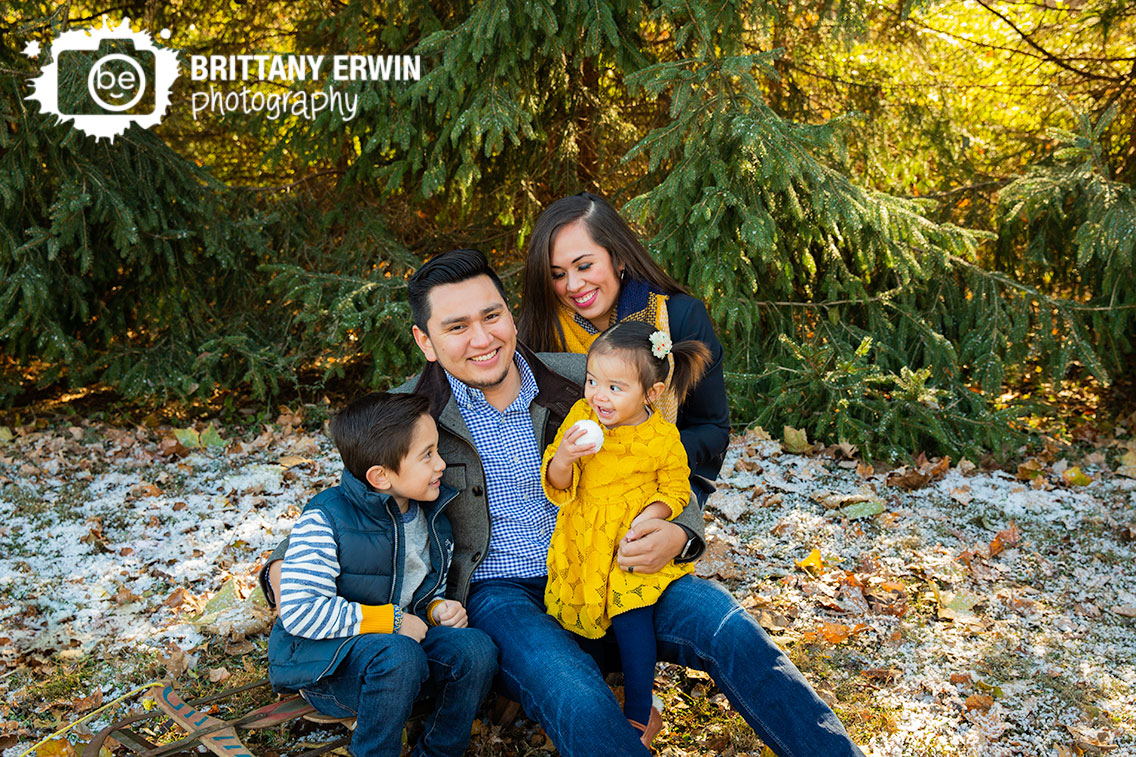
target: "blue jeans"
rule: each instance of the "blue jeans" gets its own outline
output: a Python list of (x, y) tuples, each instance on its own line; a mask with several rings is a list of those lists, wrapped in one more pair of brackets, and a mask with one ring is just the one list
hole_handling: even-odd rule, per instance
[(473, 628), (459, 629), (439, 626), (430, 628), (421, 643), (399, 634), (364, 634), (332, 675), (301, 691), (305, 698), (319, 712), (336, 717), (358, 717), (349, 749), (355, 757), (400, 756), (402, 732), (416, 698), (430, 696), (436, 698), (436, 707), (429, 717), (414, 754), (423, 756), (461, 756), (469, 745), (472, 722), (493, 680), (497, 661), (497, 649), (486, 634)]
[[(721, 585), (692, 576), (684, 576), (669, 585), (654, 608), (659, 659), (706, 671), (756, 733), (779, 757), (863, 757), (863, 753), (851, 742), (839, 720), (763, 630)], [(499, 647), (500, 677), (508, 695), (522, 703), (527, 714), (543, 726), (562, 756), (648, 755), (638, 732), (628, 724), (592, 655), (584, 652), (576, 638), (545, 612), (543, 597), (545, 578), (525, 579), (491, 579), (473, 584), (467, 604), (471, 624), (485, 631)]]

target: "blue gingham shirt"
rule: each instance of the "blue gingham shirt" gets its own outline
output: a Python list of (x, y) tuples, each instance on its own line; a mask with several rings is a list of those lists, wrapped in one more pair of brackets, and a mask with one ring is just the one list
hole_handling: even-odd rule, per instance
[(504, 577), (523, 578), (547, 575), (547, 553), (559, 509), (545, 498), (540, 478), (541, 451), (534, 433), (529, 409), (539, 390), (530, 368), (520, 355), (516, 353), (514, 360), (521, 377), (520, 392), (512, 404), (502, 413), (488, 403), (482, 391), (468, 386), (446, 373), (455, 400), (472, 437), (485, 471), (491, 525), (489, 549), (485, 559), (472, 574), (473, 581)]

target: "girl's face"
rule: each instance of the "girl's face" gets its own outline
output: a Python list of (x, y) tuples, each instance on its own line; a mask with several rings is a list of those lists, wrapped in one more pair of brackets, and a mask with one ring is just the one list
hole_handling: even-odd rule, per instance
[(589, 355), (584, 390), (585, 398), (603, 425), (609, 428), (628, 425), (637, 425), (648, 419), (647, 403), (655, 401), (664, 388), (663, 382), (658, 382), (645, 392), (637, 369), (633, 362), (617, 352), (603, 351)]
[(609, 313), (618, 300), (621, 287), (619, 273), (615, 268), (610, 254), (606, 249), (595, 243), (582, 219), (559, 229), (552, 241), (550, 256), (550, 263), (553, 288), (556, 295), (567, 307), (589, 321), (599, 330), (608, 328)]

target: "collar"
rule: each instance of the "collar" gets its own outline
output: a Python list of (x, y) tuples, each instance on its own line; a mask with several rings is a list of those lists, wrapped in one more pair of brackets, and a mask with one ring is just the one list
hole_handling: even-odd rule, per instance
[[(542, 362), (532, 350), (522, 343), (516, 342), (516, 354), (522, 358), (530, 370), (537, 389), (533, 402), (554, 411), (561, 417), (566, 417), (572, 406), (580, 396), (580, 386), (554, 371)], [(430, 361), (423, 369), (413, 391), (428, 397), (431, 401), (431, 414), (438, 420), (447, 406), (454, 397), (449, 375), (437, 361)]]
[[(385, 510), (390, 513), (400, 513), (397, 503), (391, 494), (375, 491), (345, 468), (342, 473), (340, 484), (340, 490), (350, 503), (367, 512)], [(448, 504), (459, 492), (442, 482), (438, 498), (429, 502), (413, 501), (428, 515)]]

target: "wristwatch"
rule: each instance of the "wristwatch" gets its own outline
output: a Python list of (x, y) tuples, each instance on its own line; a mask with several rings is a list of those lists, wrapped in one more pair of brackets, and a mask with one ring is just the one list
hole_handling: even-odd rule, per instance
[(681, 551), (675, 559), (675, 562), (688, 562), (693, 560), (701, 554), (701, 539), (683, 526), (682, 527), (688, 532), (688, 538)]

